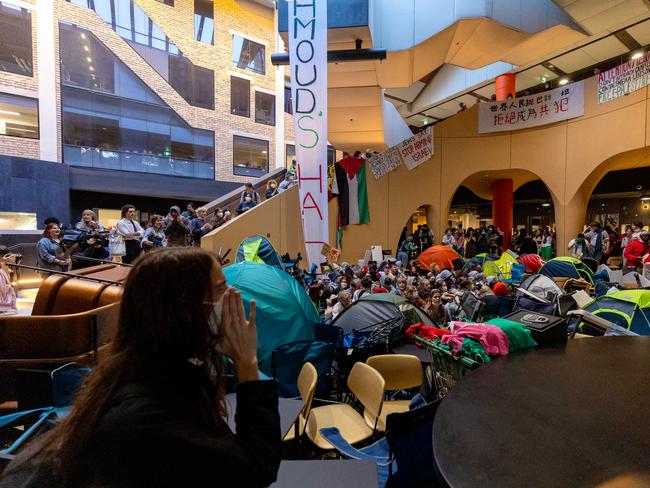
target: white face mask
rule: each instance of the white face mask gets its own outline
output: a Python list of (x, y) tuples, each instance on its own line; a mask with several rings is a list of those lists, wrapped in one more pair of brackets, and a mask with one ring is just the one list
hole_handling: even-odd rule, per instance
[(349, 285), (348, 284), (347, 282), (342, 282), (341, 284), (341, 288), (343, 289), (347, 289)]
[(214, 308), (210, 314), (208, 321), (212, 335), (216, 337), (218, 335), (221, 324), (222, 319), (223, 301), (224, 295), (222, 295), (217, 302), (203, 302), (210, 305)]

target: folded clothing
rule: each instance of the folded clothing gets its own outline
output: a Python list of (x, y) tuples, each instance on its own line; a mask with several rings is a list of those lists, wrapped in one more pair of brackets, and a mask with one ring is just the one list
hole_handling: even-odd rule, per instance
[(479, 341), (489, 356), (494, 356), (507, 355), (509, 352), (509, 340), (507, 335), (499, 328), (493, 325), (481, 324), (470, 324), (465, 322), (455, 321), (451, 321), (451, 327), (454, 334), (442, 336), (441, 341), (442, 344), (450, 344), (454, 352), (462, 350), (463, 343), (463, 339), (467, 337)]
[(520, 349), (531, 347), (535, 347), (539, 344), (532, 338), (530, 330), (521, 323), (501, 318), (494, 318), (484, 323), (489, 325), (493, 325), (501, 329), (507, 336), (509, 340), (509, 352), (513, 352)]
[(424, 347), (423, 345), (415, 341), (414, 336), (419, 336), (430, 341), (442, 336), (451, 334), (451, 331), (447, 329), (442, 329), (426, 325), (422, 323), (417, 323), (410, 326), (405, 332), (406, 336), (409, 341), (415, 343), (419, 347)]

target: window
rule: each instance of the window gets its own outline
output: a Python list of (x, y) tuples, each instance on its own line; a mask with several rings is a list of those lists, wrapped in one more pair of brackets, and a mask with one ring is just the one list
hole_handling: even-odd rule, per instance
[(290, 86), (285, 86), (284, 91), (284, 109), (285, 113), (291, 114), (293, 113), (292, 104), (292, 97), (291, 90)]
[(106, 22), (191, 105), (204, 108), (214, 109), (214, 71), (193, 64), (133, 0), (67, 0), (70, 2), (93, 10)]
[(247, 117), (250, 117), (250, 81), (242, 78), (231, 76), (231, 114)]
[(268, 172), (268, 156), (269, 142), (265, 140), (260, 140), (252, 138), (240, 136), (234, 136), (233, 141), (233, 158), (234, 174), (245, 176), (262, 176)]
[(20, 75), (33, 77), (32, 33), (31, 14), (29, 10), (15, 6), (5, 2), (0, 2), (0, 71), (3, 71)]
[(38, 100), (9, 94), (0, 93), (0, 135), (35, 139), (39, 139), (38, 114)]
[(286, 168), (290, 168), (292, 163), (295, 158), (295, 145), (291, 144), (287, 144), (286, 146), (285, 153), (285, 166)]
[(195, 38), (196, 40), (207, 44), (214, 45), (214, 9), (213, 0), (195, 0), (194, 7), (194, 26)]
[(275, 96), (267, 93), (256, 91), (255, 94), (255, 121), (262, 124), (275, 126)]
[(265, 46), (261, 44), (233, 34), (233, 65), (238, 68), (252, 71), (261, 74), (265, 74)]
[(156, 0), (160, 3), (162, 3), (169, 6), (174, 6), (174, 0)]
[(183, 120), (156, 94), (87, 30), (60, 23), (61, 71), (62, 127), (64, 162), (71, 165), (214, 179), (214, 132), (191, 127)]

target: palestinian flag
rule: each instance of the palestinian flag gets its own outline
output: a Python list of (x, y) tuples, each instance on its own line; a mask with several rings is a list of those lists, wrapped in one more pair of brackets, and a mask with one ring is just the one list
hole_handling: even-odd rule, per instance
[(370, 219), (367, 194), (366, 177), (366, 161), (362, 158), (348, 156), (337, 162), (335, 166), (336, 182), (336, 191), (338, 195), (340, 220), (340, 225), (359, 224), (365, 224), (369, 223)]

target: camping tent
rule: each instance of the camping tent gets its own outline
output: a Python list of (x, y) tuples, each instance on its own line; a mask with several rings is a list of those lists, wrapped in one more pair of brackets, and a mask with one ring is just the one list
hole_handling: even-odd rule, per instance
[(525, 290), (529, 293), (534, 295), (539, 298), (549, 301), (553, 301), (558, 297), (564, 294), (564, 291), (550, 278), (544, 275), (538, 274), (533, 274), (524, 279), (518, 288), (518, 290)]
[(556, 257), (547, 262), (541, 269), (540, 273), (551, 278), (560, 277), (579, 279), (581, 278), (592, 284), (593, 284), (593, 273), (586, 264), (575, 258), (571, 257)]
[(270, 365), (271, 353), (276, 347), (300, 340), (314, 339), (313, 325), (320, 324), (320, 318), (316, 309), (303, 287), (292, 277), (283, 271), (273, 266), (247, 262), (231, 264), (223, 269), (228, 285), (237, 289), (242, 295), (248, 313), (251, 300), (255, 300), (257, 309), (258, 357), (260, 371), (270, 375)]
[(437, 264), (441, 269), (447, 269), (452, 270), (460, 268), (463, 262), (463, 258), (454, 250), (448, 246), (438, 245), (436, 246), (432, 246), (423, 251), (416, 259), (419, 264), (421, 269), (429, 270), (432, 264)]
[(331, 324), (341, 328), (345, 333), (366, 328), (374, 325), (395, 321), (395, 328), (403, 328), (420, 322), (430, 326), (435, 325), (425, 312), (412, 304), (402, 297), (392, 293), (379, 293), (364, 296), (349, 307), (334, 320)]
[(280, 269), (285, 270), (280, 256), (267, 238), (257, 235), (246, 238), (242, 241), (237, 249), (236, 258), (236, 262), (239, 263), (246, 261), (256, 263), (262, 263), (274, 266)]
[[(597, 298), (583, 308), (584, 310), (616, 324), (630, 331), (640, 335), (650, 335), (650, 290), (635, 289), (633, 290), (623, 290), (611, 293)], [(581, 330), (583, 324), (579, 322), (578, 326)]]

